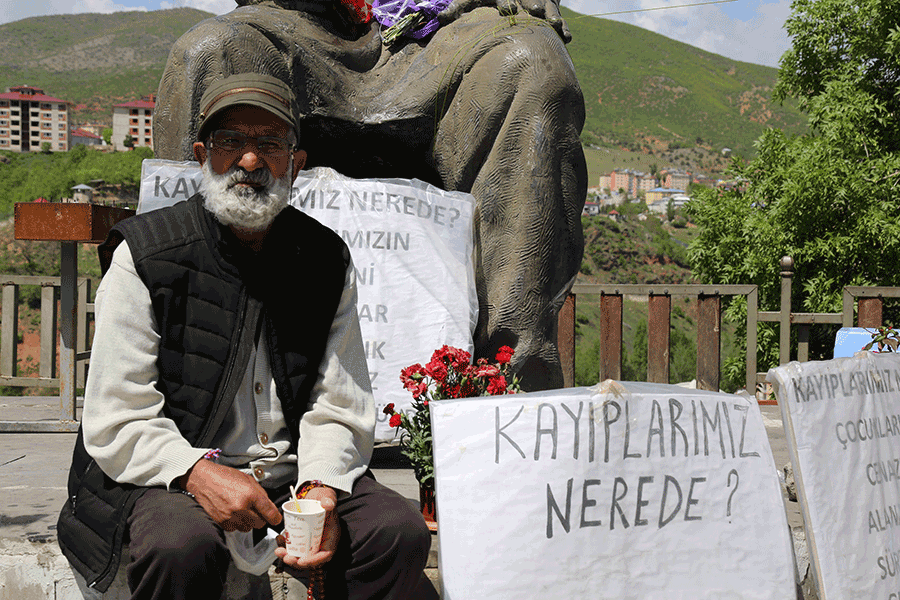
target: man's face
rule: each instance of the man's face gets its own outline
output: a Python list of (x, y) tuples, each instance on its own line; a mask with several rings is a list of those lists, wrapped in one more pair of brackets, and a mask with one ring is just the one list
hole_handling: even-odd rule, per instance
[(207, 208), (224, 224), (252, 231), (265, 230), (287, 203), (292, 182), (305, 163), (306, 152), (292, 150), (294, 139), (289, 125), (264, 109), (245, 105), (227, 109), (218, 120), (206, 144), (200, 142), (194, 143), (194, 155), (201, 164), (204, 177), (202, 185)]

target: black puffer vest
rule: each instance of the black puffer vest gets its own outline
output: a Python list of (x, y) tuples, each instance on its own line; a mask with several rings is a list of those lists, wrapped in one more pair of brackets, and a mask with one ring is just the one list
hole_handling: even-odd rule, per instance
[[(99, 250), (104, 273), (118, 244), (127, 239), (138, 275), (148, 287), (161, 338), (157, 362), (160, 374), (157, 386), (166, 398), (164, 414), (175, 422), (186, 439), (197, 448), (208, 446), (233, 401), (254, 347), (259, 319), (266, 320), (273, 378), (295, 447), (300, 421), (315, 383), (329, 332), (343, 289), (350, 252), (338, 235), (290, 206), (277, 217), (260, 252), (249, 251), (202, 206), (202, 198), (196, 196), (173, 207), (140, 215), (117, 224)], [(68, 498), (58, 521), (58, 540), (64, 554), (92, 587), (105, 592), (118, 570), (127, 517), (144, 488), (117, 484), (101, 471), (86, 451), (79, 431), (68, 481)]]

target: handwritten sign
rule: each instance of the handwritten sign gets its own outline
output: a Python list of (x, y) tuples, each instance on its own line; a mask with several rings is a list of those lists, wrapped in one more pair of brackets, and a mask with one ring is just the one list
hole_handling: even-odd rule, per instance
[(857, 356), (821, 362), (793, 363), (769, 371), (767, 380), (772, 383), (781, 406), (810, 552), (821, 598), (900, 600), (900, 356), (893, 354), (862, 353)]
[[(357, 180), (344, 177), (329, 168), (302, 171), (294, 182), (290, 203), (338, 233), (349, 246), (356, 270), (359, 315), (368, 366), (377, 408), (376, 440), (391, 441), (396, 436), (381, 408), (388, 403), (395, 403), (397, 410), (411, 410), (411, 397), (399, 381), (400, 370), (412, 364), (428, 362), (433, 351), (446, 343), (472, 352), (472, 340), (478, 308), (473, 266), (473, 228), (474, 199), (468, 194), (444, 191), (417, 180)], [(181, 202), (198, 192), (202, 176), (197, 163), (145, 159), (142, 170), (141, 194), (138, 213)]]
[(479, 599), (540, 598), (788, 598), (794, 595), (795, 578), (792, 548), (779, 483), (758, 406), (748, 398), (662, 385), (605, 381), (594, 388), (580, 388), (505, 396), (433, 402), (431, 408), (434, 442), (441, 570), (445, 600), (466, 599), (477, 589)]

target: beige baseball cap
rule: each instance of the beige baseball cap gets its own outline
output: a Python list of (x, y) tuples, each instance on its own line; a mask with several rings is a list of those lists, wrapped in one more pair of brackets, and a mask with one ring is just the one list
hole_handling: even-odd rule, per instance
[(225, 108), (241, 104), (256, 106), (265, 109), (291, 125), (299, 139), (298, 113), (295, 97), (289, 86), (282, 81), (270, 75), (253, 73), (242, 73), (229, 76), (215, 82), (206, 90), (201, 99), (198, 132), (198, 139), (202, 141), (208, 133), (207, 129), (212, 123), (214, 116)]

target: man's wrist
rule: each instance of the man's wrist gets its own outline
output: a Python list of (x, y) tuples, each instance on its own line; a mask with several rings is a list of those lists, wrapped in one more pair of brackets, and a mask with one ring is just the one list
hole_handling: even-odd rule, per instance
[(297, 493), (298, 498), (303, 498), (312, 490), (316, 488), (325, 487), (329, 487), (320, 480), (308, 480), (301, 485), (298, 490)]

